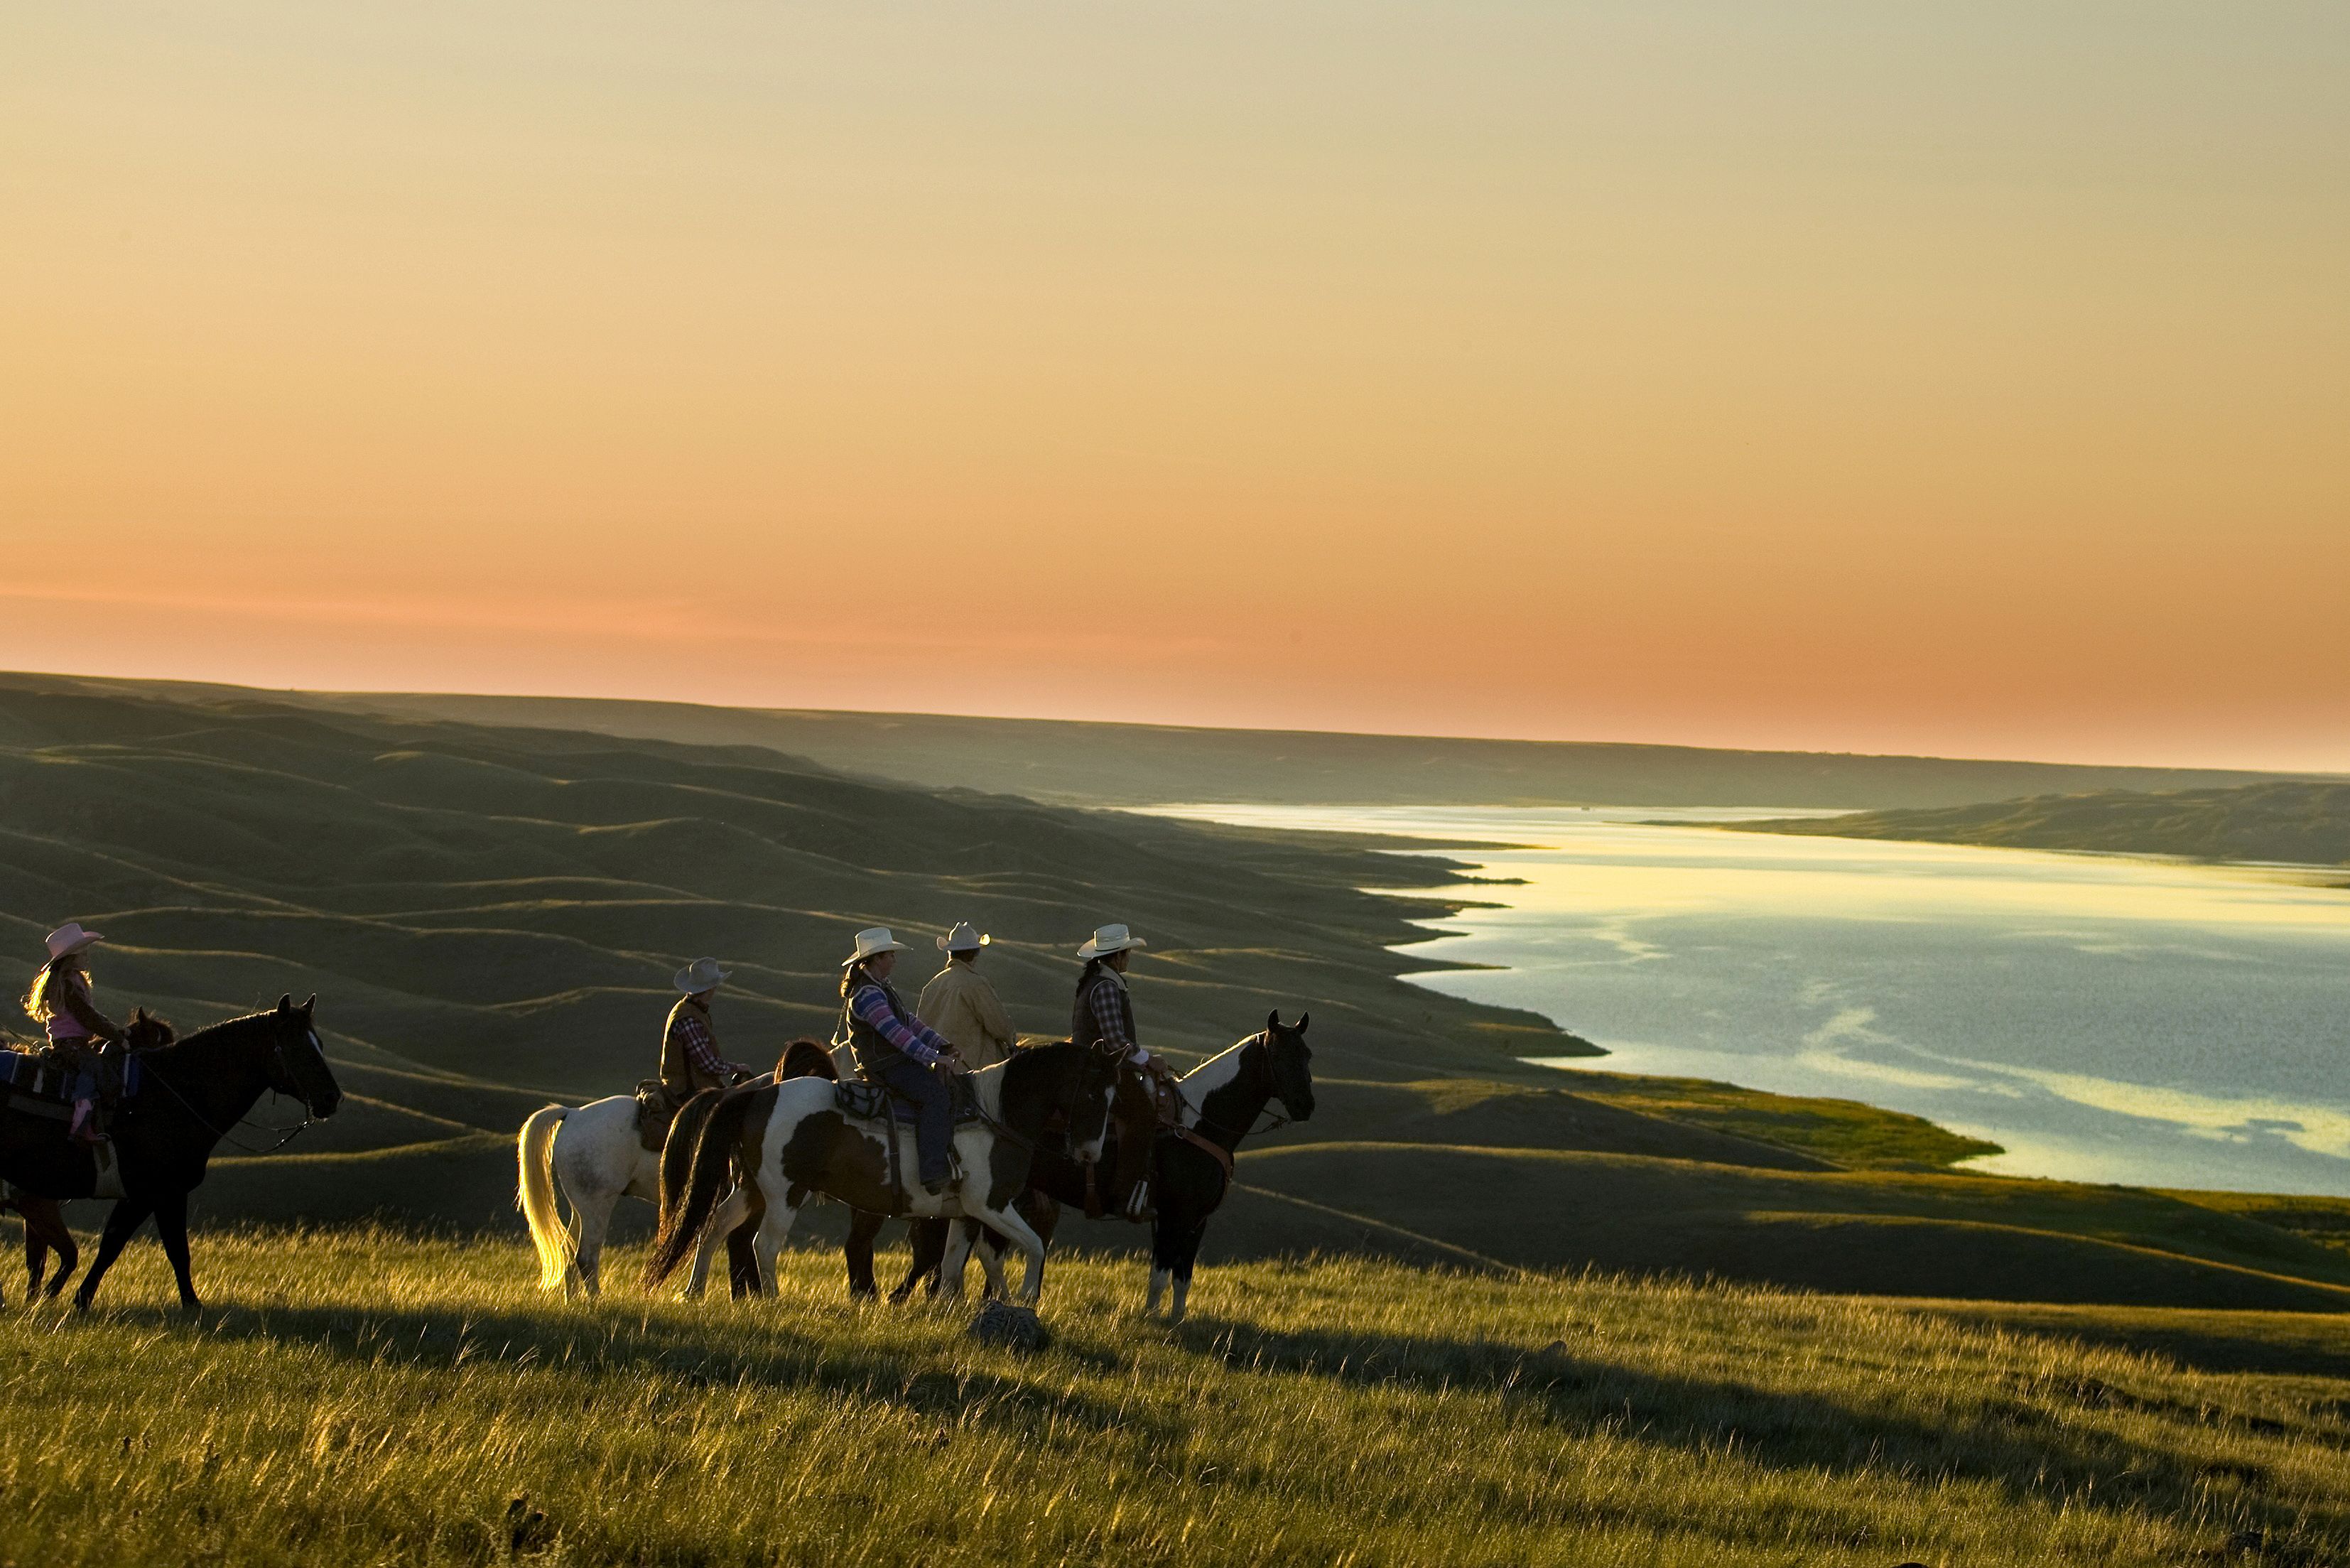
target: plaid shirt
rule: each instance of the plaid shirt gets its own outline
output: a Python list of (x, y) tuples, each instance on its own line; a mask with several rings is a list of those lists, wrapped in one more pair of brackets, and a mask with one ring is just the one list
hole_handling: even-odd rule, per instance
[(859, 989), (850, 999), (850, 1012), (895, 1048), (920, 1065), (929, 1066), (954, 1050), (952, 1044), (922, 1023), (919, 1018), (905, 1023), (896, 1015), (879, 986), (868, 984)]
[(1105, 969), (1104, 972), (1111, 977), (1109, 983), (1097, 984), (1089, 992), (1087, 1002), (1097, 1025), (1097, 1039), (1126, 1048), (1128, 1061), (1137, 1064), (1148, 1064), (1149, 1054), (1133, 1038), (1129, 1025), (1130, 1007), (1124, 986), (1114, 971)]
[(718, 1054), (712, 1033), (705, 1020), (693, 1008), (678, 1011), (673, 1024), (673, 1032), (683, 1047), (688, 1059), (695, 1070), (724, 1083), (736, 1074), (749, 1074), (749, 1068), (725, 1060)]

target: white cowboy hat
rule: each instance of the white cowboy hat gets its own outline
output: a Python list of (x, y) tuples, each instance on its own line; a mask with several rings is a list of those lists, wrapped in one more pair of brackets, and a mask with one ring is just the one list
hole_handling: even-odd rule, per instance
[(46, 938), (47, 950), (52, 961), (84, 951), (89, 947), (105, 940), (101, 935), (85, 930), (78, 921), (68, 921)]
[(1092, 937), (1078, 950), (1079, 958), (1089, 961), (1095, 958), (1129, 950), (1147, 948), (1146, 942), (1130, 935), (1128, 927), (1122, 924), (1110, 924), (1098, 927)]
[(691, 995), (712, 990), (731, 977), (731, 971), (722, 970), (714, 958), (704, 957), (678, 971), (673, 978), (673, 983), (678, 990)]
[(992, 941), (992, 935), (979, 933), (967, 921), (958, 922), (949, 933), (935, 940), (940, 950), (950, 952), (969, 951), (989, 945)]
[(907, 951), (910, 945), (896, 940), (889, 928), (879, 927), (859, 930), (856, 936), (856, 950), (840, 964), (846, 968), (884, 952)]

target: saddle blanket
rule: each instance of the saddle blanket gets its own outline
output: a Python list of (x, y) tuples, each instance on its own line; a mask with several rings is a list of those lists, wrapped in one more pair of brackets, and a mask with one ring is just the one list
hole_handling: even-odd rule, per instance
[[(99, 1088), (97, 1075), (68, 1068), (53, 1058), (29, 1052), (0, 1049), (0, 1104), (24, 1114), (50, 1115), (49, 1106), (67, 1110), (74, 1100), (98, 1097)], [(143, 1064), (135, 1054), (122, 1061), (122, 1083), (119, 1101), (126, 1103), (136, 1096), (143, 1081)]]
[[(842, 1113), (857, 1120), (879, 1120), (890, 1114), (899, 1122), (910, 1125), (917, 1119), (914, 1106), (889, 1093), (882, 1084), (845, 1079), (835, 1085), (836, 1106)], [(982, 1114), (972, 1091), (961, 1078), (951, 1080), (952, 1123), (958, 1127), (982, 1120)]]

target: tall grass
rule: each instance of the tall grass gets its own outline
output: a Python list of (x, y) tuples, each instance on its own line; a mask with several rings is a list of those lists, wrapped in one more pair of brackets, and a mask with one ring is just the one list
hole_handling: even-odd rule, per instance
[(524, 1247), (347, 1232), (201, 1237), (199, 1277), (218, 1306), (183, 1322), (151, 1246), (127, 1258), (88, 1320), (38, 1308), (0, 1324), (0, 1555), (17, 1563), (2321, 1563), (2350, 1556), (2350, 1381), (2202, 1374), (2140, 1355), (1846, 1299), (1612, 1281), (1455, 1274), (1347, 1259), (1234, 1266), (1202, 1274), (1191, 1322), (1173, 1330), (1135, 1316), (1140, 1280), (1131, 1262), (1056, 1261), (1045, 1303), (1055, 1345), (1027, 1358), (963, 1339), (964, 1310), (850, 1305), (834, 1257), (789, 1252), (779, 1298), (748, 1304), (613, 1295), (594, 1304), (542, 1296)]

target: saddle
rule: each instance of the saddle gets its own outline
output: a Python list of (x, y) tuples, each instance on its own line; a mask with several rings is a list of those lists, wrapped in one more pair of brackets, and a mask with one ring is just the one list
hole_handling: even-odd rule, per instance
[[(918, 1119), (915, 1106), (878, 1082), (854, 1079), (837, 1081), (834, 1091), (837, 1109), (852, 1119), (877, 1122), (887, 1117), (898, 1124), (910, 1127)], [(950, 1077), (951, 1125), (959, 1127), (983, 1120), (983, 1114), (966, 1077)]]
[(647, 1152), (659, 1153), (663, 1149), (669, 1130), (681, 1104), (671, 1098), (660, 1078), (639, 1080), (634, 1090), (637, 1131), (641, 1146)]
[(99, 1100), (105, 1108), (116, 1107), (136, 1097), (143, 1079), (143, 1065), (136, 1054), (99, 1061), (96, 1071), (83, 1063), (90, 1058), (80, 1053), (72, 1057), (53, 1049), (26, 1050), (0, 1047), (0, 1112), (65, 1122), (71, 1118), (74, 1101), (84, 1099)]

